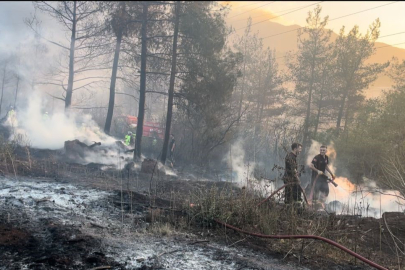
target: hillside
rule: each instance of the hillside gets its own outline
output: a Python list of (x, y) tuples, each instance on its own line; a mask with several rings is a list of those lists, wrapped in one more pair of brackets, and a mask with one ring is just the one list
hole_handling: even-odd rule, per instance
[[(258, 33), (259, 37), (266, 37), (274, 35), (277, 35), (275, 36), (263, 39), (263, 43), (265, 47), (269, 47), (276, 50), (277, 57), (283, 56), (288, 51), (297, 51), (297, 31), (292, 31), (301, 27), (300, 25), (289, 25), (288, 26), (272, 21), (268, 21), (257, 24), (252, 27), (252, 32)], [(377, 49), (377, 52), (369, 59), (368, 63), (382, 63), (391, 60), (394, 56), (400, 59), (400, 60), (405, 59), (405, 49), (394, 47), (382, 42), (376, 42), (376, 47), (388, 46), (383, 48)], [(381, 74), (375, 82), (368, 89), (364, 91), (367, 97), (375, 97), (381, 94), (381, 90), (386, 89), (391, 87), (392, 83), (391, 79), (384, 74)], [(243, 34), (244, 29), (239, 29), (246, 27), (246, 20), (245, 21), (242, 16), (226, 20), (227, 24), (237, 30), (235, 34), (231, 34), (230, 39), (231, 43), (236, 36)], [(279, 58), (281, 68), (286, 68), (283, 64), (284, 60), (283, 58)], [(264, 20), (267, 17), (263, 17), (253, 21), (253, 23)], [(332, 40), (334, 40), (338, 35), (334, 32), (332, 32)], [(228, 17), (232, 17), (233, 13), (231, 12)], [(285, 33), (278, 35), (280, 33)]]

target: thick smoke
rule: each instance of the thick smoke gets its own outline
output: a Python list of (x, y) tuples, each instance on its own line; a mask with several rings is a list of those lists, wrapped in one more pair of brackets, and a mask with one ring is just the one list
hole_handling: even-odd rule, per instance
[(104, 134), (93, 120), (90, 115), (83, 115), (79, 116), (72, 112), (68, 116), (63, 112), (57, 112), (50, 114), (44, 106), (43, 102), (43, 98), (39, 91), (35, 91), (28, 99), (28, 106), (25, 108), (17, 108), (16, 113), (16, 120), (8, 119), (6, 123), (13, 129), (13, 133), (9, 139), (14, 139), (17, 134), (23, 134), (33, 147), (43, 149), (59, 149), (64, 147), (64, 141), (78, 139), (86, 143), (91, 143), (95, 141), (108, 145), (115, 143), (115, 139)]
[(110, 136), (106, 135), (92, 119), (91, 115), (79, 115), (71, 111), (68, 116), (63, 112), (57, 112), (50, 114), (45, 107), (44, 102), (44, 98), (39, 91), (35, 91), (28, 99), (26, 108), (16, 108), (16, 112), (15, 117), (9, 116), (4, 124), (11, 132), (9, 140), (14, 140), (23, 145), (28, 145), (34, 148), (55, 150), (64, 148), (65, 141), (77, 139), (85, 144), (90, 145), (96, 142), (101, 142), (101, 146), (96, 146), (108, 150), (108, 155), (102, 155), (89, 151), (82, 160), (76, 160), (76, 162), (85, 164), (93, 162), (109, 165), (122, 169), (125, 165), (127, 160), (132, 159), (132, 153), (125, 154), (123, 149), (119, 148), (116, 143), (116, 139)]

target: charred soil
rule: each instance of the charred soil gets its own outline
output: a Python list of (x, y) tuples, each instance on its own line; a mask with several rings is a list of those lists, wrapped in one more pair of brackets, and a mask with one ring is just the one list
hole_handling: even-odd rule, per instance
[[(30, 181), (38, 181), (52, 185), (72, 185), (79, 189), (96, 189), (108, 193), (100, 204), (89, 203), (84, 207), (78, 204), (70, 207), (82, 207), (84, 212), (74, 215), (74, 221), (62, 221), (69, 218), (68, 210), (54, 209), (54, 204), (47, 205), (38, 197), (30, 206), (31, 200), (20, 199), (11, 193), (7, 195), (0, 211), (0, 269), (20, 269), (24, 266), (30, 269), (88, 269), (101, 266), (109, 266), (113, 269), (191, 269), (191, 264), (180, 264), (181, 261), (190, 261), (190, 257), (183, 257), (178, 254), (199, 254), (205, 258), (209, 258), (212, 265), (207, 268), (240, 269), (368, 269), (371, 268), (330, 245), (310, 240), (267, 240), (244, 235), (222, 227), (215, 223), (211, 217), (200, 219), (194, 217), (190, 207), (197, 193), (211, 189), (228, 190), (236, 200), (243, 195), (243, 190), (235, 187), (229, 189), (229, 183), (191, 180), (180, 172), (175, 175), (166, 175), (161, 173), (145, 174), (132, 167), (117, 169), (102, 164), (92, 163), (85, 165), (65, 160), (61, 151), (31, 149), (18, 146), (13, 150), (13, 156), (3, 156), (0, 165), (0, 169), (5, 175), (30, 177)], [(344, 245), (363, 256), (391, 269), (404, 268), (405, 218), (404, 213), (385, 213), (381, 219), (333, 215), (321, 215), (311, 212), (295, 220), (294, 232), (298, 234), (317, 234)], [(147, 247), (158, 250), (154, 256), (140, 256), (142, 247), (137, 254), (124, 257), (110, 254), (127, 254), (117, 247), (124, 241), (121, 237), (132, 238), (135, 231), (140, 244), (151, 245), (151, 240), (159, 244)], [(277, 234), (291, 234), (291, 225), (286, 214), (276, 219)], [(260, 224), (248, 223), (232, 224), (248, 231), (267, 234)], [(283, 206), (270, 202), (263, 206), (272, 211), (284, 212)], [(322, 224), (322, 230), (312, 228), (316, 224)], [(21, 209), (28, 206), (31, 210), (29, 214)], [(67, 212), (63, 219), (58, 210)], [(131, 247), (134, 243), (128, 242), (124, 248)], [(132, 246), (132, 250), (137, 250), (138, 246)], [(39, 207), (41, 212), (33, 211)], [(94, 216), (89, 212), (94, 211)]]

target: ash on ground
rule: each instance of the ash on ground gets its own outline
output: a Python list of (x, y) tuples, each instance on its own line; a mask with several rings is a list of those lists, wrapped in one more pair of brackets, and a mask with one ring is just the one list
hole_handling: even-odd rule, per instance
[(99, 267), (111, 267), (108, 269), (308, 269), (282, 263), (268, 255), (238, 247), (236, 243), (227, 246), (206, 241), (201, 235), (188, 234), (171, 231), (165, 236), (147, 231), (152, 226), (148, 221), (148, 208), (136, 204), (130, 212), (127, 205), (123, 204), (121, 191), (110, 192), (67, 184), (56, 183), (48, 179), (39, 180), (27, 178), (10, 179), (0, 178), (0, 269), (89, 269)]

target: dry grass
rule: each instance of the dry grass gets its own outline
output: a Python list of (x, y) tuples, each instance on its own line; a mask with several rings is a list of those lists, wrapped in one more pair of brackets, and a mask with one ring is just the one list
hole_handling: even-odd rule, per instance
[(154, 222), (148, 227), (147, 231), (152, 234), (156, 235), (165, 236), (171, 236), (177, 234), (177, 232), (174, 226), (173, 227), (170, 223), (166, 223)]
[[(271, 235), (312, 235), (321, 236), (332, 240), (376, 262), (386, 266), (390, 265), (394, 269), (401, 269), (401, 260), (405, 259), (399, 251), (393, 253), (387, 249), (383, 252), (379, 252), (378, 240), (374, 240), (379, 232), (379, 228), (363, 229), (361, 223), (363, 219), (352, 217), (349, 221), (343, 220), (338, 216), (322, 214), (307, 209), (303, 211), (293, 207), (277, 203), (273, 199), (257, 208), (257, 204), (263, 199), (256, 194), (264, 194), (258, 190), (238, 189), (233, 189), (229, 187), (221, 189), (214, 187), (205, 190), (201, 189), (191, 195), (184, 207), (188, 209), (190, 226), (197, 226), (206, 230), (212, 230), (216, 225), (215, 218), (244, 230), (257, 233)], [(324, 261), (339, 263), (350, 263), (359, 264), (359, 259), (357, 261), (346, 253), (328, 244), (313, 240), (256, 240), (251, 241), (262, 241), (269, 251), (282, 253), (286, 257), (295, 257), (300, 262), (305, 259), (319, 262)], [(371, 219), (372, 224), (378, 224), (377, 220)], [(400, 244), (403, 242), (396, 241)]]
[[(367, 240), (374, 235), (359, 228), (359, 224), (346, 224), (333, 216), (319, 215), (310, 211), (301, 212), (296, 208), (279, 204), (274, 200), (270, 200), (257, 208), (257, 204), (264, 198), (258, 194), (265, 194), (261, 190), (253, 189), (254, 185), (249, 185), (249, 188), (237, 189), (230, 184), (222, 188), (214, 187), (207, 189), (202, 187), (189, 195), (186, 201), (180, 200), (180, 195), (172, 190), (170, 194), (170, 209), (185, 209), (189, 215), (185, 216), (176, 215), (174, 211), (150, 208), (147, 217), (148, 221), (152, 225), (146, 230), (150, 233), (165, 236), (170, 236), (178, 233), (188, 226), (204, 230), (211, 230), (217, 226), (215, 219), (223, 220), (222, 221), (248, 231), (265, 234), (284, 235), (295, 235), (299, 234), (323, 236), (341, 244), (377, 262), (385, 256), (386, 261), (393, 257), (391, 269), (399, 269), (405, 258), (402, 246), (404, 242), (403, 238), (398, 239), (391, 231), (388, 237), (397, 243), (393, 248), (393, 253), (387, 257), (387, 251), (381, 252), (373, 246), (367, 246)], [(44, 173), (52, 168), (58, 173), (69, 171), (86, 174), (83, 167), (49, 162), (37, 161), (31, 156), (27, 142), (22, 138), (18, 141), (9, 141), (0, 138), (0, 159), (1, 169), (6, 173), (15, 175), (24, 170), (42, 170)], [(320, 242), (309, 240), (262, 240), (269, 250), (282, 253), (286, 257), (296, 257), (300, 262), (306, 258), (310, 260), (329, 260), (335, 262), (356, 262), (353, 258), (331, 246)], [(96, 171), (94, 176), (109, 182), (116, 180), (125, 189), (121, 174), (111, 176), (102, 171)], [(27, 157), (24, 161), (17, 160), (14, 154), (17, 144), (26, 145), (25, 150)], [(375, 241), (381, 242), (381, 237)], [(222, 229), (216, 232), (223, 233)]]

